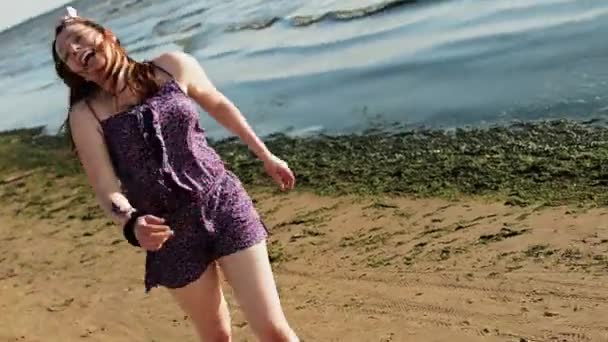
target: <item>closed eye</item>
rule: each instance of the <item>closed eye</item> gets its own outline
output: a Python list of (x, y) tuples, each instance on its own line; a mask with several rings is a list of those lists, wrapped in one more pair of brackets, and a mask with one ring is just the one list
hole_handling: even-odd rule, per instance
[(69, 42), (71, 38), (71, 34), (69, 34), (64, 40), (63, 45), (65, 49), (65, 51), (63, 55), (61, 57), (65, 64), (66, 63), (67, 63), (70, 53), (69, 50), (69, 48), (67, 48)]

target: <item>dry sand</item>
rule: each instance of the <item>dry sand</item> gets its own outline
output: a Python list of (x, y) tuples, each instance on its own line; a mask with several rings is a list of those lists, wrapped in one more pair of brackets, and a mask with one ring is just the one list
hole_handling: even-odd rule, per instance
[[(515, 207), (473, 200), (446, 201), (435, 199), (324, 197), (299, 192), (283, 195), (260, 191), (252, 193), (272, 232), (271, 245), (275, 272), (288, 318), (305, 341), (608, 341), (608, 304), (607, 265), (608, 233), (605, 209)], [(108, 225), (104, 219), (86, 216), (95, 205), (90, 202), (73, 204), (84, 188), (58, 182), (33, 199), (31, 186), (24, 180), (0, 185), (3, 206), (0, 210), (0, 341), (185, 341), (197, 341), (188, 321), (162, 288), (145, 295), (142, 284), (144, 254), (123, 242), (118, 229)], [(255, 341), (235, 303), (229, 298), (233, 314), (234, 341)], [(34, 200), (47, 199), (47, 218), (35, 218), (27, 213)], [(18, 201), (19, 196), (30, 196), (28, 201)]]

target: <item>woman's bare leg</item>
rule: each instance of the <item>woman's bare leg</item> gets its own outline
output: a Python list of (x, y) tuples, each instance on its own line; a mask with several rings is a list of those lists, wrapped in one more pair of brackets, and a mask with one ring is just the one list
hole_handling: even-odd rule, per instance
[(231, 322), (227, 303), (223, 295), (221, 284), (218, 273), (218, 268), (216, 263), (212, 263), (198, 280), (182, 288), (174, 289), (169, 290), (172, 295), (182, 309), (190, 318), (195, 327), (198, 334), (203, 342), (226, 342), (231, 341)]
[(226, 279), (233, 289), (236, 299), (255, 334), (263, 342), (295, 342), (299, 340), (295, 333), (290, 327), (282, 309), (268, 257), (266, 243), (265, 241), (250, 248), (219, 259), (219, 264)]

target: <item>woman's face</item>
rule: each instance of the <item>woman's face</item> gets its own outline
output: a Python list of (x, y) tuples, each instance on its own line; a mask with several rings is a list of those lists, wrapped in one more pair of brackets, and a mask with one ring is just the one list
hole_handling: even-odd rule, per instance
[(86, 79), (95, 80), (102, 74), (108, 58), (103, 48), (105, 35), (94, 28), (82, 23), (68, 23), (62, 31), (56, 37), (55, 49), (59, 57), (67, 66), (71, 71)]

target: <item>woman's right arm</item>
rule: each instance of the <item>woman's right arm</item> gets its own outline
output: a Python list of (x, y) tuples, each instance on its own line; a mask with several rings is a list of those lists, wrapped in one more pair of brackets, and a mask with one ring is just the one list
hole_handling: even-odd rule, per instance
[[(79, 158), (95, 194), (103, 210), (117, 223), (122, 226), (126, 224), (135, 210), (121, 191), (118, 179), (113, 168), (98, 121), (87, 106), (83, 104), (74, 105), (69, 115), (69, 124)], [(165, 225), (165, 220), (152, 215), (145, 215), (137, 217), (133, 227), (135, 236), (140, 246), (147, 250), (154, 251), (161, 248), (166, 240), (173, 236), (173, 232), (169, 226)]]
[(79, 159), (99, 203), (104, 212), (112, 218), (114, 222), (122, 226), (127, 222), (134, 209), (123, 194), (111, 163), (105, 142), (102, 135), (99, 123), (86, 105), (82, 103), (79, 103), (74, 106), (69, 114), (69, 123), (72, 135)]

